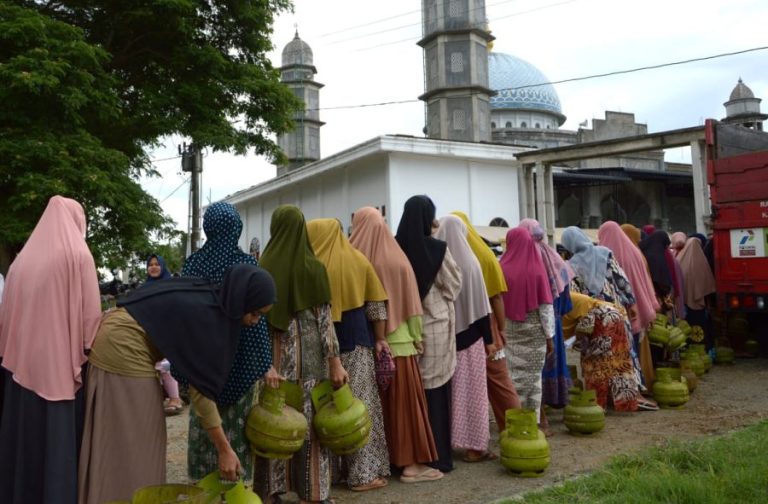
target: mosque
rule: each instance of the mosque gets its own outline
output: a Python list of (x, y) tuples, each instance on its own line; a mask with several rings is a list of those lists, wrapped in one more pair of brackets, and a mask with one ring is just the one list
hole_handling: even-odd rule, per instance
[[(607, 219), (641, 225), (652, 223), (662, 228), (692, 232), (696, 229), (691, 164), (665, 162), (662, 149), (566, 162), (532, 176), (523, 169), (516, 156), (528, 152), (648, 135), (648, 125), (637, 123), (632, 113), (605, 111), (605, 119), (593, 119), (591, 129), (583, 122), (577, 131), (560, 129), (566, 120), (558, 94), (545, 75), (532, 64), (514, 56), (491, 51), (494, 38), (486, 27), (484, 1), (476, 0), (474, 9), (455, 7), (463, 2), (431, 0), (423, 4), (424, 37), (419, 42), (425, 57), (425, 91), (420, 97), (426, 108), (425, 138), (384, 135), (326, 158), (320, 156), (320, 90), (310, 46), (297, 35), (282, 50), (281, 79), (308, 107), (295, 115), (296, 129), (277, 140), (290, 162), (277, 168), (276, 178), (234, 194), (224, 199), (237, 207), (246, 226), (242, 246), (254, 236), (267, 239), (271, 210), (284, 203), (300, 205), (308, 219), (335, 215), (348, 227), (354, 210), (366, 205), (379, 207), (391, 225), (396, 224), (404, 201), (413, 194), (428, 193), (435, 201), (440, 215), (457, 209), (466, 212), (474, 224), (515, 224), (525, 216), (537, 217), (549, 229), (574, 225), (594, 229)], [(760, 130), (767, 115), (760, 113), (760, 101), (740, 79), (726, 103), (725, 121)]]

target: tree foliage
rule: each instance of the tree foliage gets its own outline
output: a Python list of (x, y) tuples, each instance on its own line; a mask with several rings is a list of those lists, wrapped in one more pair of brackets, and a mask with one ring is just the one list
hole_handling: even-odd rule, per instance
[(88, 240), (99, 266), (122, 267), (131, 257), (150, 249), (150, 235), (162, 240), (172, 230), (157, 201), (138, 185), (138, 176), (154, 173), (145, 152), (164, 136), (178, 133), (199, 145), (242, 154), (252, 150), (277, 162), (283, 157), (270, 135), (291, 129), (291, 115), (301, 104), (279, 81), (279, 75), (267, 58), (274, 14), (290, 7), (290, 0), (105, 0), (99, 1), (67, 0), (59, 1), (0, 1), (0, 140), (0, 243), (6, 257), (0, 256), (0, 271), (5, 269), (14, 252), (19, 250), (52, 195), (60, 194), (78, 199), (85, 208), (89, 219)]

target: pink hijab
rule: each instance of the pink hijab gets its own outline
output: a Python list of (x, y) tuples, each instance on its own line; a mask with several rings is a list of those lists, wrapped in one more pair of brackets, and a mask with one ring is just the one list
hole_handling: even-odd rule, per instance
[(543, 229), (538, 221), (529, 217), (520, 221), (518, 226), (529, 231), (538, 248), (549, 279), (550, 287), (552, 291), (553, 299), (558, 297), (568, 286), (575, 275), (570, 265), (551, 247), (543, 241), (544, 235)]
[(525, 321), (527, 313), (539, 308), (543, 304), (553, 304), (553, 298), (547, 274), (539, 251), (528, 230), (520, 227), (509, 229), (506, 238), (506, 249), (500, 260), (501, 267), (509, 290), (502, 294), (506, 318), (515, 321)]
[(670, 236), (671, 244), (671, 251), (676, 258), (681, 252), (686, 243), (687, 237), (686, 233), (680, 232), (675, 232)]
[(352, 223), (351, 245), (364, 254), (372, 264), (388, 296), (388, 313), (386, 331), (389, 335), (411, 317), (423, 313), (421, 302), (415, 275), (410, 262), (396, 241), (380, 212), (372, 207), (363, 207), (354, 212)]
[(99, 325), (101, 312), (97, 274), (94, 261), (85, 241), (86, 222), (83, 209), (77, 201), (54, 195), (50, 200), (45, 210), (29, 238), (9, 269), (3, 302), (0, 306), (0, 353), (3, 367), (10, 371), (18, 384), (49, 401), (72, 400), (82, 384), (81, 367), (86, 361), (85, 350), (90, 348)]
[(636, 300), (638, 314), (637, 318), (631, 320), (633, 333), (638, 333), (645, 329), (655, 319), (656, 313), (660, 306), (656, 297), (652, 281), (643, 255), (639, 248), (635, 246), (619, 225), (612, 221), (607, 221), (601, 225), (598, 231), (599, 244), (610, 249), (619, 265), (624, 271), (633, 289)]

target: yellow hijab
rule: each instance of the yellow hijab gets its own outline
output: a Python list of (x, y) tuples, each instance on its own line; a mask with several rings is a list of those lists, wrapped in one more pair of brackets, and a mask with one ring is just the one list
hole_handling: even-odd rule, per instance
[(332, 318), (334, 322), (339, 322), (344, 311), (362, 307), (366, 301), (387, 301), (387, 295), (372, 265), (362, 253), (353, 248), (343, 233), (340, 223), (335, 219), (317, 219), (307, 222), (307, 228), (308, 236), (315, 255), (325, 266), (328, 274), (331, 293), (331, 306)]
[(474, 228), (465, 214), (459, 211), (455, 211), (451, 213), (458, 217), (463, 221), (467, 228), (467, 240), (471, 249), (478, 260), (481, 266), (484, 281), (489, 298), (493, 297), (508, 290), (504, 276), (499, 263), (491, 249), (486, 244)]
[(576, 327), (582, 317), (583, 317), (592, 309), (603, 302), (585, 295), (573, 292), (571, 292), (570, 295), (573, 308), (562, 317), (563, 334), (566, 337), (574, 336)]

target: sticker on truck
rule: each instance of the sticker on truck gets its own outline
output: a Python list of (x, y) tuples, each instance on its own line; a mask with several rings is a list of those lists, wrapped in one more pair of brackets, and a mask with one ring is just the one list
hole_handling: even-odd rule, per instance
[(768, 249), (768, 228), (751, 228), (747, 229), (734, 229), (730, 230), (731, 255), (734, 258), (763, 258), (767, 257), (766, 252)]

